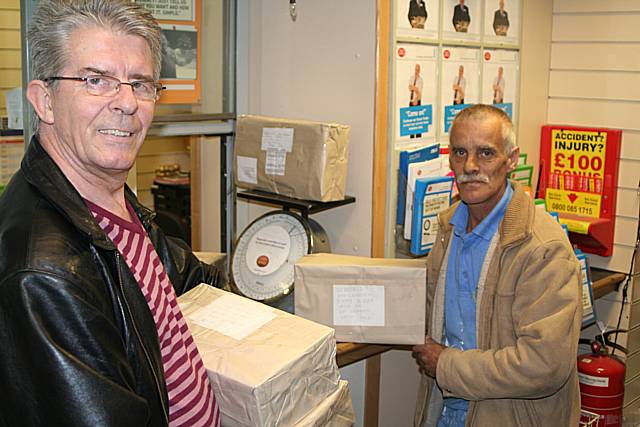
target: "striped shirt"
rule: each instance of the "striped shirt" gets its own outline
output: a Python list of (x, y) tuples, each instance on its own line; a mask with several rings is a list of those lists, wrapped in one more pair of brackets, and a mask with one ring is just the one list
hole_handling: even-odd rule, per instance
[(169, 423), (170, 427), (220, 426), (219, 409), (202, 361), (182, 313), (178, 305), (175, 291), (155, 250), (152, 243), (131, 206), (126, 204), (133, 222), (129, 222), (90, 202), (85, 200), (98, 224), (116, 246), (136, 280), (147, 302), (154, 319), (158, 334), (169, 401)]

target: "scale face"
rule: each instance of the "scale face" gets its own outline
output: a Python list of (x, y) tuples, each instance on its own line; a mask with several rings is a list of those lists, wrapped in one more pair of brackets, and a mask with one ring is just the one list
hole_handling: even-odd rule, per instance
[(245, 229), (238, 240), (232, 256), (231, 269), (234, 286), (239, 293), (251, 299), (262, 301), (273, 301), (281, 298), (291, 293), (293, 289), (294, 271), (294, 264), (298, 259), (311, 252), (312, 240), (312, 232), (307, 221), (295, 214), (285, 211), (269, 212), (258, 218)]

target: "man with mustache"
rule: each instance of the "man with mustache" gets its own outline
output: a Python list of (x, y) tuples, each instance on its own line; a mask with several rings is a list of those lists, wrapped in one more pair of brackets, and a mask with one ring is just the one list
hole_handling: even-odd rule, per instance
[(440, 226), (435, 245), (427, 260), (427, 336), (424, 344), (413, 347), (413, 354), (422, 375), (414, 426), (569, 426), (578, 424), (580, 411), (578, 383), (575, 360), (581, 323), (581, 294), (579, 266), (567, 237), (560, 226), (551, 216), (535, 207), (533, 201), (518, 184), (506, 179), (517, 164), (519, 153), (511, 120), (504, 112), (492, 106), (478, 104), (461, 111), (454, 120), (450, 133), (450, 166), (455, 175), (461, 201), (439, 215)]
[(27, 84), (26, 95), (34, 110), (33, 123), (36, 130), (19, 168), (0, 199), (0, 385), (0, 424), (10, 426), (220, 426), (219, 409), (201, 359), (175, 297), (202, 282), (217, 284), (216, 271), (198, 261), (184, 242), (166, 237), (153, 221), (154, 213), (140, 204), (125, 182), (146, 136), (162, 86), (158, 82), (162, 52), (160, 28), (148, 10), (128, 0), (42, 0), (34, 14), (28, 34), (34, 80)]

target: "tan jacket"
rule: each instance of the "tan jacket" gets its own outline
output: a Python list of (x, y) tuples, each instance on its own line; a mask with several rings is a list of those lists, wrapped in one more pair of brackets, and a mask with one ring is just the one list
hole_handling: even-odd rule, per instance
[[(492, 427), (543, 426), (578, 426), (580, 409), (576, 359), (582, 313), (579, 265), (572, 248), (563, 230), (553, 218), (535, 207), (531, 199), (518, 184), (514, 184), (514, 193), (498, 231), (488, 250), (478, 284), (476, 333), (478, 349), (465, 351), (448, 348), (441, 353), (436, 370), (437, 388), (431, 378), (423, 376), (419, 392), (414, 425), (432, 425), (439, 417), (443, 397), (459, 397), (470, 401), (466, 426)], [(439, 342), (443, 332), (444, 282), (447, 254), (452, 228), (449, 222), (458, 204), (439, 215), (440, 230), (432, 251), (427, 260), (427, 333)]]

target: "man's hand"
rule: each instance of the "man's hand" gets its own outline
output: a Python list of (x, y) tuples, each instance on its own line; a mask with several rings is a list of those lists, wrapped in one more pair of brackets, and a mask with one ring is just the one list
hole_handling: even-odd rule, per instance
[(436, 377), (437, 362), (441, 353), (446, 347), (433, 341), (430, 337), (426, 337), (425, 344), (417, 345), (412, 348), (412, 357), (414, 357), (419, 367), (420, 372), (434, 378)]

